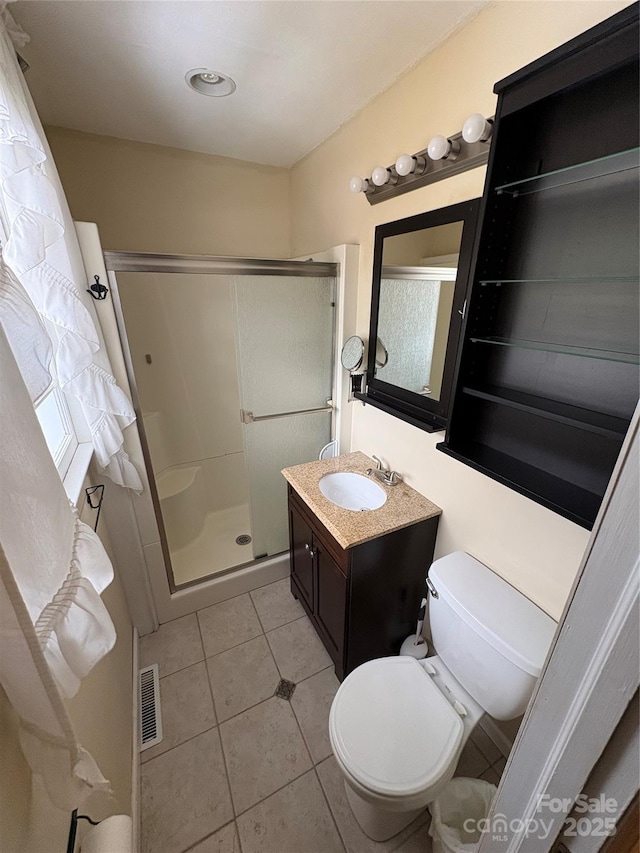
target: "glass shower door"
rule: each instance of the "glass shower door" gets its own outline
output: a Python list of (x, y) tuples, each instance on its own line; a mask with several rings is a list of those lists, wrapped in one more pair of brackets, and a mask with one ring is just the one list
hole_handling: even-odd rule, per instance
[(241, 275), (233, 278), (236, 316), (238, 362), (243, 438), (249, 481), (249, 501), (255, 558), (273, 555), (288, 549), (288, 524), (286, 483), (280, 472), (282, 468), (316, 459), (320, 450), (331, 438), (332, 416), (333, 337), (335, 301), (335, 279), (327, 277)]

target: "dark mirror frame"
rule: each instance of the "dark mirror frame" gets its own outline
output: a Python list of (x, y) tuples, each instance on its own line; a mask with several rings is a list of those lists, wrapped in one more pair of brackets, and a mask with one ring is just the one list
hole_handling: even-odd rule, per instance
[[(452, 394), (452, 389), (470, 279), (471, 261), (477, 233), (478, 214), (480, 199), (475, 199), (377, 226), (375, 232), (374, 256), (366, 386), (366, 391), (354, 394), (357, 398), (429, 432), (441, 430), (446, 427)], [(390, 237), (462, 221), (463, 227), (459, 257), (440, 398), (435, 400), (375, 378), (375, 361), (384, 239)]]

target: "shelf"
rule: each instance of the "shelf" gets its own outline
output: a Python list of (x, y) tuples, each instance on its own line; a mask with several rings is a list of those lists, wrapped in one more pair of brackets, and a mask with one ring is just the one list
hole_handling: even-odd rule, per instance
[(605, 177), (638, 168), (640, 148), (634, 148), (620, 152), (548, 172), (495, 187), (494, 190), (497, 195), (507, 194), (514, 197), (523, 195), (527, 195), (574, 184)]
[(591, 276), (567, 278), (514, 279), (501, 279), (481, 280), (478, 282), (481, 286), (511, 284), (558, 284), (563, 285), (586, 284), (597, 283), (595, 284), (616, 283), (638, 283), (640, 278), (637, 274), (636, 276)]
[(470, 342), (533, 350), (552, 353), (630, 364), (640, 364), (640, 355), (633, 353), (610, 351), (592, 348), (569, 346), (560, 344), (507, 338), (496, 336), (471, 337)]
[(425, 410), (419, 411), (414, 407), (408, 404), (395, 400), (393, 405), (363, 392), (354, 392), (354, 397), (359, 400), (365, 405), (371, 405), (406, 422), (427, 432), (434, 432), (446, 429), (446, 421), (440, 416), (430, 413)]
[(437, 445), (437, 449), (485, 474), (493, 479), (538, 502), (587, 529), (591, 529), (601, 503), (602, 496), (582, 488), (533, 466), (478, 442), (469, 441), (456, 444), (455, 449), (443, 442)]
[(557, 422), (619, 441), (623, 439), (628, 427), (629, 421), (619, 417), (591, 411), (586, 409), (536, 396), (528, 393), (492, 386), (487, 386), (483, 389), (463, 387), (464, 394), (497, 404), (502, 405), (532, 414), (536, 416)]

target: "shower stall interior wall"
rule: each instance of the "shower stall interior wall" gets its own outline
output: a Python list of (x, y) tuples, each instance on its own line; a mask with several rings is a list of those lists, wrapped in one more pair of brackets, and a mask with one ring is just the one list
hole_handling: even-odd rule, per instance
[(155, 488), (172, 588), (179, 588), (288, 549), (285, 483), (280, 474), (282, 467), (313, 459), (332, 435), (333, 338), (336, 279), (314, 274), (313, 264), (300, 265), (303, 275), (204, 274), (195, 272), (117, 271), (117, 288), (140, 412)]

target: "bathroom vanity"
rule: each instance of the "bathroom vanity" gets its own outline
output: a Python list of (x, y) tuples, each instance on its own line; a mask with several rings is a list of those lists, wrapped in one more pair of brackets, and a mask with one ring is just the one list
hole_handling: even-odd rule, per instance
[(300, 601), (334, 662), (337, 677), (341, 679), (366, 660), (397, 654), (403, 640), (414, 630), (420, 602), (425, 593), (425, 579), (432, 560), (441, 509), (403, 482), (393, 486), (381, 485), (388, 497), (383, 506), (376, 510), (356, 511), (341, 508), (323, 496), (319, 487), (320, 478), (332, 472), (353, 472), (363, 474), (376, 463), (363, 453), (356, 452), (334, 458), (286, 468), (282, 472), (288, 483), (289, 528), (292, 594)]

